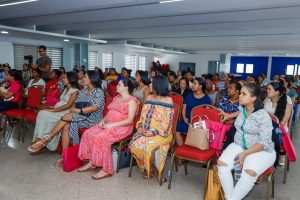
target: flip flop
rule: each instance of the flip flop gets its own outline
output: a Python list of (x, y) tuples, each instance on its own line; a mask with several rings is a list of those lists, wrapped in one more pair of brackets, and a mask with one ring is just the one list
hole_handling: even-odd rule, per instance
[[(97, 173), (92, 176), (92, 179), (97, 180), (103, 179), (109, 177), (113, 176), (110, 174), (108, 174), (102, 171), (101, 171)], [(100, 174), (102, 175), (97, 175)]]

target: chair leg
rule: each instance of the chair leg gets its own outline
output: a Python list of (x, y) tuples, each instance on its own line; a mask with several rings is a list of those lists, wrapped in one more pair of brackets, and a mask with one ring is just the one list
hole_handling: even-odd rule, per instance
[(285, 156), (285, 158), (284, 171), (283, 184), (287, 183), (286, 182), (287, 177), (288, 165), (288, 159), (286, 154)]
[(159, 185), (162, 186), (162, 181), (164, 173), (164, 168), (161, 173), (158, 174), (158, 177)]
[(275, 176), (273, 173), (272, 186), (271, 197), (274, 198), (275, 182)]
[[(178, 172), (178, 160), (175, 156), (175, 161), (174, 159), (175, 163), (174, 161), (175, 167), (176, 172)], [(173, 154), (173, 156), (174, 156), (174, 155)]]
[(269, 200), (270, 196), (270, 192), (271, 180), (272, 179), (271, 176), (268, 176), (267, 184), (266, 191), (266, 195), (265, 199), (268, 200)]
[(187, 162), (184, 162), (185, 174), (186, 175), (188, 175), (187, 166)]
[(122, 148), (122, 142), (120, 142), (118, 146), (118, 155), (117, 164), (116, 173), (119, 173), (120, 165), (121, 154)]
[(172, 188), (171, 187), (172, 177), (173, 173), (173, 169), (176, 162), (175, 161), (175, 154), (173, 154), (172, 159), (171, 166), (171, 170), (169, 176), (168, 185), (168, 189)]
[(287, 171), (289, 171), (290, 165), (290, 163), (288, 159), (287, 160)]
[(133, 157), (131, 154), (130, 165), (128, 177), (131, 177), (132, 169), (133, 161)]

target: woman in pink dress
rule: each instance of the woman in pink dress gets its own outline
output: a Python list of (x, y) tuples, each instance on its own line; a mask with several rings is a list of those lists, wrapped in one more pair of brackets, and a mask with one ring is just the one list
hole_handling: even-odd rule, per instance
[(112, 176), (113, 172), (113, 165), (111, 149), (112, 144), (125, 138), (132, 133), (133, 127), (134, 118), (138, 111), (139, 101), (136, 97), (129, 95), (132, 90), (132, 83), (128, 78), (124, 78), (120, 80), (117, 86), (117, 91), (119, 95), (116, 96), (108, 107), (109, 110), (107, 114), (99, 124), (92, 127), (84, 132), (81, 140), (79, 152), (78, 156), (81, 160), (88, 161), (87, 164), (78, 169), (79, 172), (83, 172), (87, 171), (96, 170), (96, 167), (102, 167), (102, 170), (92, 176), (93, 179), (102, 179), (106, 177)]

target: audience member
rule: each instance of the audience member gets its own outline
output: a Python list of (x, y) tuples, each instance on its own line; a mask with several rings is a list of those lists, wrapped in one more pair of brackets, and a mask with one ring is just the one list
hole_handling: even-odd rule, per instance
[[(272, 125), (272, 120), (266, 111), (262, 109), (263, 105), (261, 97), (262, 92), (259, 85), (251, 83), (247, 83), (242, 87), (240, 96), (239, 97), (239, 102), (243, 107), (235, 122), (235, 126), (237, 131), (234, 139), (234, 143), (230, 144), (221, 155), (218, 161), (218, 173), (222, 187), (224, 191), (226, 199), (243, 199), (253, 187), (259, 175), (260, 175), (275, 163), (276, 155), (274, 148), (274, 144), (271, 139), (273, 126)], [(241, 176), (234, 187), (232, 172), (235, 165), (239, 164), (242, 171)]]
[[(29, 147), (29, 151), (34, 152), (33, 154), (38, 154), (44, 152), (45, 148), (41, 148), (39, 151), (40, 145), (44, 146), (44, 144), (39, 144), (48, 141), (44, 138), (49, 134), (56, 124), (65, 114), (70, 112), (70, 110), (78, 96), (79, 92), (78, 78), (74, 72), (67, 72), (64, 76), (62, 80), (66, 88), (62, 92), (60, 96), (60, 102), (56, 103), (54, 107), (49, 107), (44, 110), (39, 111), (36, 121), (33, 138), (32, 142), (36, 144)], [(59, 133), (53, 136), (50, 141), (46, 144), (46, 148), (51, 151), (56, 151), (57, 147), (61, 134)], [(40, 143), (36, 142), (40, 141)]]
[(23, 64), (23, 72), (22, 70), (23, 79), (24, 87), (27, 87), (29, 81), (30, 81), (32, 74), (30, 67), (29, 68), (28, 64), (24, 63), (26, 64)]
[(136, 78), (135, 80), (138, 85), (134, 89), (132, 93), (132, 95), (136, 97), (143, 103), (146, 98), (147, 100), (147, 98), (150, 93), (150, 88), (148, 86), (150, 83), (148, 76), (148, 72), (146, 71), (145, 71), (140, 70), (136, 71)]
[(168, 79), (170, 86), (170, 90), (173, 91), (178, 89), (178, 85), (176, 81), (177, 77), (176, 73), (173, 71), (169, 71), (168, 78)]
[(188, 86), (188, 82), (186, 78), (181, 78), (179, 81), (178, 85), (180, 86), (175, 90), (172, 91), (175, 92), (183, 96), (184, 100), (186, 96), (190, 93), (191, 93), (191, 91), (189, 87)]
[(118, 75), (115, 68), (109, 68), (109, 75), (106, 76), (106, 79), (107, 83), (112, 82), (110, 81), (114, 81), (118, 79)]
[[(162, 173), (165, 163), (166, 158), (172, 139), (171, 129), (172, 125), (173, 115), (173, 101), (168, 95), (169, 92), (168, 87), (169, 84), (167, 78), (163, 76), (155, 76), (151, 85), (150, 86), (152, 94), (148, 96), (144, 104), (139, 121), (137, 123), (137, 132), (134, 136), (130, 143), (129, 147), (132, 154), (137, 160), (137, 164), (139, 168), (141, 173), (144, 173), (144, 177), (150, 179), (154, 174), (155, 168), (157, 168), (159, 180), (163, 174)], [(157, 162), (156, 166), (153, 164)]]
[(189, 84), (189, 88), (191, 89), (193, 85), (193, 75), (191, 71), (186, 71), (183, 76), (188, 80)]
[(32, 78), (29, 82), (27, 86), (27, 88), (25, 88), (25, 92), (24, 93), (27, 98), (28, 92), (28, 88), (32, 87), (33, 86), (41, 87), (44, 91), (45, 87), (45, 82), (41, 77), (41, 70), (39, 68), (36, 68), (32, 69)]
[(134, 124), (134, 119), (137, 114), (140, 101), (135, 97), (130, 95), (133, 85), (130, 79), (123, 77), (119, 82), (117, 87), (117, 91), (119, 95), (114, 98), (112, 102), (108, 107), (109, 110), (106, 116), (102, 119), (100, 123), (92, 127), (84, 132), (80, 145), (80, 148), (78, 157), (84, 161), (88, 161), (88, 163), (82, 167), (78, 169), (79, 172), (83, 172), (88, 171), (97, 167), (103, 167), (100, 171), (92, 176), (93, 179), (102, 179), (108, 177), (112, 175), (114, 171), (113, 161), (111, 152), (111, 148), (112, 144), (125, 138), (132, 134)]
[(208, 74), (205, 78), (206, 88), (205, 92), (209, 97), (211, 100), (211, 104), (214, 105), (215, 105), (216, 100), (218, 92), (215, 89), (214, 91), (214, 87), (213, 78), (211, 74)]

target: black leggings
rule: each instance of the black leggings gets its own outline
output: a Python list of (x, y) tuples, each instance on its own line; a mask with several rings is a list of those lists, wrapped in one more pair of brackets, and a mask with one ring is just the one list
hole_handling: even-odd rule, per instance
[(18, 104), (14, 102), (10, 101), (6, 101), (0, 100), (0, 111), (4, 111), (9, 110), (14, 108), (18, 108)]

